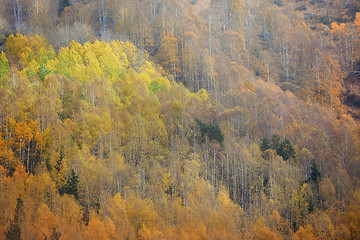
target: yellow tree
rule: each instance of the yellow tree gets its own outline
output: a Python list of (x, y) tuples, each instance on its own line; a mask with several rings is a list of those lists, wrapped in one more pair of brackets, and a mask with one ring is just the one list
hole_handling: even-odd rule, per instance
[(11, 148), (11, 141), (4, 139), (4, 137), (2, 133), (0, 133), (0, 165), (1, 165), (6, 169), (8, 170), (11, 175), (15, 170), (17, 166), (20, 162), (18, 158), (16, 158), (12, 149)]
[(164, 36), (163, 36), (158, 50), (156, 53), (155, 58), (161, 66), (170, 73), (174, 75), (178, 73), (179, 69), (178, 46), (178, 40), (170, 33), (169, 33)]
[[(338, 49), (339, 63), (343, 71), (344, 70), (350, 70), (354, 67), (355, 61), (355, 52), (354, 52), (356, 39), (354, 37), (355, 35), (353, 31), (353, 28), (348, 24), (343, 23), (339, 24), (335, 22), (334, 21), (331, 25), (331, 32), (333, 36), (333, 39)], [(357, 26), (358, 21), (355, 16), (354, 24)]]
[(300, 226), (298, 231), (295, 234), (294, 238), (297, 240), (313, 240), (317, 239), (315, 235), (314, 234), (314, 230), (312, 226), (310, 225), (306, 225), (304, 229), (302, 226)]
[[(87, 228), (87, 237), (90, 239), (102, 239), (107, 240), (111, 239), (107, 232), (106, 226), (105, 225), (101, 220), (98, 214), (93, 211), (91, 211), (90, 214), (90, 219)], [(108, 228), (108, 230), (111, 230), (111, 228)]]
[(48, 48), (49, 46), (45, 39), (37, 35), (30, 36), (29, 38), (19, 33), (15, 36), (11, 35), (7, 38), (6, 43), (7, 53), (11, 60), (15, 60), (17, 61), (21, 59), (22, 55), (22, 54), (26, 53), (30, 51), (34, 52), (34, 54), (38, 54), (41, 49), (44, 48)]
[(115, 228), (116, 234), (118, 237), (117, 239), (121, 239), (134, 238), (134, 228), (130, 224), (127, 213), (127, 209), (125, 201), (123, 197), (118, 193), (117, 193), (104, 208), (102, 214), (107, 215), (108, 218), (111, 219), (112, 223), (113, 224)]
[(253, 237), (253, 239), (260, 240), (266, 240), (275, 239), (273, 240), (281, 239), (281, 238), (277, 232), (274, 232), (270, 230), (271, 229), (267, 227), (264, 222), (265, 222), (264, 218), (260, 218), (254, 223), (252, 228), (251, 230), (251, 234)]
[(335, 59), (334, 61), (329, 55), (323, 62), (320, 70), (319, 77), (321, 82), (316, 90), (323, 101), (327, 103), (330, 107), (338, 112), (338, 114), (342, 112), (341, 104), (342, 84), (342, 72), (339, 64)]

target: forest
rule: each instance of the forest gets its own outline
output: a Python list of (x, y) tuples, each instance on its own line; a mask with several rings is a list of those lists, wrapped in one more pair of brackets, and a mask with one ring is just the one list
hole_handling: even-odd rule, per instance
[(0, 239), (12, 240), (39, 239), (43, 240), (88, 239), (170, 239), (192, 240), (252, 239), (256, 240), (277, 239), (360, 239), (360, 0), (320, 0), (0, 0)]

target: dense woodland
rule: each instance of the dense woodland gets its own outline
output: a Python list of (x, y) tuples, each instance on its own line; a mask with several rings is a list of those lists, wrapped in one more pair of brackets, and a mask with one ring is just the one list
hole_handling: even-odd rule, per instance
[(0, 148), (0, 239), (300, 239), (360, 239), (360, 123), (344, 103), (347, 92), (351, 91), (344, 80), (349, 75), (357, 75), (360, 56), (360, 2), (355, 0), (53, 0), (0, 0)]

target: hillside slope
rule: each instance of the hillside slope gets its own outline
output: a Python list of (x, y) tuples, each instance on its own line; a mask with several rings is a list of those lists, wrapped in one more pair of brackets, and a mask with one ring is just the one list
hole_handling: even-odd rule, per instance
[(359, 205), (360, 201), (360, 128), (357, 119), (359, 89), (357, 71), (360, 18), (357, 0), (342, 1), (318, 0), (311, 1), (277, 0), (177, 0), (96, 0), (52, 1), (4, 0), (0, 2), (0, 41), (1, 45), (0, 62), (0, 239), (272, 239), (360, 239)]
[[(305, 103), (289, 92), (284, 92), (276, 85), (259, 80), (241, 82), (222, 98), (223, 105), (212, 103), (208, 93), (204, 90), (194, 93), (163, 76), (155, 66), (130, 43), (116, 42), (72, 43), (57, 53), (40, 36), (26, 37), (19, 35), (7, 38), (7, 54), (1, 54), (1, 95), (0, 174), (2, 181), (0, 211), (2, 215), (0, 233), (2, 238), (18, 234), (27, 239), (41, 239), (45, 236), (66, 239), (152, 239), (156, 238), (177, 239), (229, 239), (268, 236), (273, 239), (300, 238), (305, 234), (325, 238), (357, 238), (356, 219), (347, 217), (356, 212), (358, 203), (359, 149), (360, 142), (357, 125), (350, 119), (338, 119), (336, 114), (317, 104)], [(330, 229), (323, 232), (324, 220)]]

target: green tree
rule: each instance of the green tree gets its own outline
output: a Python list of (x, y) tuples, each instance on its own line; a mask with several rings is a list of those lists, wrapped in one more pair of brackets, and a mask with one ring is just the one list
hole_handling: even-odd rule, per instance
[(63, 146), (60, 147), (60, 153), (59, 151), (57, 162), (56, 160), (56, 165), (53, 167), (57, 170), (58, 174), (62, 168), (63, 161), (64, 157), (64, 153)]
[(77, 201), (79, 199), (78, 190), (78, 186), (79, 180), (77, 175), (73, 169), (71, 173), (67, 178), (66, 182), (59, 190), (60, 195), (66, 194), (71, 195), (73, 195)]
[(6, 57), (5, 58), (5, 53), (0, 53), (0, 80), (5, 79), (3, 78), (7, 75), (6, 74), (10, 69), (9, 63)]
[(269, 149), (271, 149), (271, 143), (269, 139), (267, 138), (263, 138), (261, 144), (260, 149), (261, 147), (261, 151), (263, 151), (263, 152)]
[(310, 176), (310, 180), (318, 186), (321, 178), (321, 173), (317, 163), (316, 159), (313, 159), (312, 163)]
[(279, 148), (280, 142), (280, 137), (278, 135), (274, 134), (273, 135), (271, 138), (271, 147), (273, 150), (277, 150)]
[(10, 225), (7, 231), (6, 235), (6, 239), (11, 240), (20, 240), (21, 238), (21, 233), (19, 217), (22, 213), (23, 200), (22, 199), (20, 195), (17, 199), (17, 203), (16, 206), (14, 219), (10, 222)]
[(281, 142), (281, 143), (276, 150), (278, 155), (283, 157), (284, 160), (288, 160), (290, 158), (295, 158), (295, 150), (292, 144), (289, 140), (285, 138), (283, 142)]
[(224, 137), (223, 133), (222, 133), (218, 123), (212, 124), (214, 123), (211, 123), (207, 124), (198, 119), (195, 119), (195, 120), (198, 124), (200, 128), (201, 136), (202, 141), (207, 136), (211, 142), (211, 140), (215, 140), (217, 141), (222, 145), (223, 145)]
[(44, 81), (46, 76), (52, 72), (51, 70), (47, 68), (44, 64), (41, 64), (39, 68), (38, 67), (38, 72), (37, 74), (39, 78), (43, 83)]
[(264, 138), (263, 137), (262, 142), (260, 147), (263, 152), (269, 149), (275, 150), (277, 154), (277, 155), (282, 156), (284, 160), (288, 160), (290, 158), (295, 158), (295, 153), (296, 155), (295, 149), (290, 141), (286, 137), (280, 144), (280, 137), (275, 134), (271, 137), (270, 141), (268, 138)]
[(60, 0), (59, 8), (58, 11), (58, 15), (60, 16), (63, 10), (67, 7), (71, 5), (71, 4), (69, 0)]

